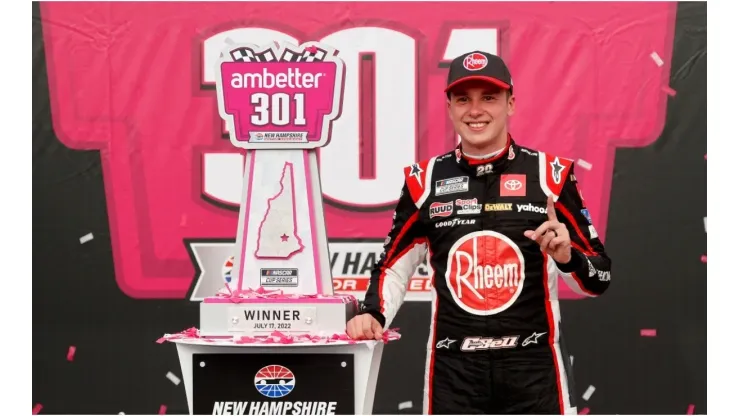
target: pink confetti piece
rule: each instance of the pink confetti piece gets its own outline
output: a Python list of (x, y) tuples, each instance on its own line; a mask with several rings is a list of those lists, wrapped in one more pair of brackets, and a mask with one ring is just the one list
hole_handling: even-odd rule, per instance
[(38, 403), (33, 407), (32, 412), (32, 414), (36, 415), (37, 414), (42, 410), (43, 406), (42, 404)]
[(672, 97), (675, 97), (677, 93), (676, 91), (669, 86), (666, 85), (661, 88), (662, 91), (665, 92)]
[(704, 157), (705, 159), (706, 161), (707, 159), (707, 155), (706, 153)]
[(74, 359), (76, 351), (76, 347), (74, 346), (70, 346), (66, 357), (69, 362), (72, 362)]
[(187, 221), (187, 215), (183, 214), (182, 213), (180, 224), (181, 227), (186, 225)]
[(689, 404), (688, 407), (687, 411), (687, 415), (693, 415), (694, 413), (694, 408), (695, 408), (694, 404)]
[(707, 255), (702, 255), (701, 257), (701, 261), (704, 263), (707, 263)]
[(310, 53), (316, 53), (317, 51), (317, 47), (315, 46), (308, 46), (310, 47), (306, 47), (305, 50)]
[(655, 329), (641, 329), (640, 331), (640, 335), (644, 337), (656, 337), (657, 335), (657, 330)]
[(161, 415), (166, 413), (167, 407), (166, 405), (161, 405), (160, 404), (159, 413), (157, 413)]
[(214, 297), (227, 299), (234, 303), (240, 303), (246, 299), (273, 299), (296, 300), (323, 299), (331, 298), (332, 299), (341, 299), (346, 303), (353, 303), (357, 306), (359, 306), (357, 298), (351, 295), (324, 295), (314, 294), (310, 295), (302, 294), (286, 294), (280, 289), (269, 290), (262, 287), (256, 289), (232, 290), (227, 283), (225, 287), (218, 291)]
[(578, 414), (585, 415), (589, 414), (590, 410), (589, 408), (583, 408), (582, 410), (578, 412)]

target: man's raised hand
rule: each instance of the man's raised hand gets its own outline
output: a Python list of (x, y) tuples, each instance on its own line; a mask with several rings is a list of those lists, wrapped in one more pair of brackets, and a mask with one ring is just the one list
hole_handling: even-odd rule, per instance
[(563, 263), (568, 263), (571, 259), (571, 242), (568, 230), (565, 225), (558, 220), (555, 211), (553, 197), (549, 196), (547, 202), (547, 220), (535, 230), (528, 230), (524, 232), (524, 236), (531, 239), (539, 244), (541, 249), (553, 258), (556, 262)]

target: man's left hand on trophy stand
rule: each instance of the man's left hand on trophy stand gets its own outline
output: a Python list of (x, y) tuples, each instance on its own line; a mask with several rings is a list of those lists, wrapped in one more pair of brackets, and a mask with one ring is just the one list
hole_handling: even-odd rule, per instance
[(383, 340), (383, 326), (371, 315), (365, 313), (354, 317), (349, 321), (347, 323), (346, 331), (349, 337), (356, 340)]

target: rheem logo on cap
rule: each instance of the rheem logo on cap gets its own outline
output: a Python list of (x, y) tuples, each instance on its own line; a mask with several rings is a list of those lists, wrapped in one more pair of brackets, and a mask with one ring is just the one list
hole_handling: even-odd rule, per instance
[(485, 55), (475, 52), (477, 53), (472, 53), (466, 56), (463, 62), (463, 66), (468, 70), (473, 71), (477, 71), (485, 68), (488, 62), (487, 58)]

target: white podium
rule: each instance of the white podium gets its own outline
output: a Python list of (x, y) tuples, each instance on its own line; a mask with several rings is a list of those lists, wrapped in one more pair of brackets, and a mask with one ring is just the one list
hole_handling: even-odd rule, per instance
[[(376, 386), (381, 357), (384, 345), (383, 341), (361, 341), (354, 344), (345, 343), (319, 344), (274, 344), (257, 346), (249, 345), (220, 344), (216, 343), (207, 344), (194, 339), (183, 339), (171, 341), (176, 343), (190, 415), (196, 414), (194, 410), (193, 377), (194, 354), (262, 354), (266, 355), (285, 354), (325, 353), (334, 354), (351, 354), (354, 358), (354, 414), (361, 415), (372, 414)], [(296, 384), (302, 382), (296, 379)]]

